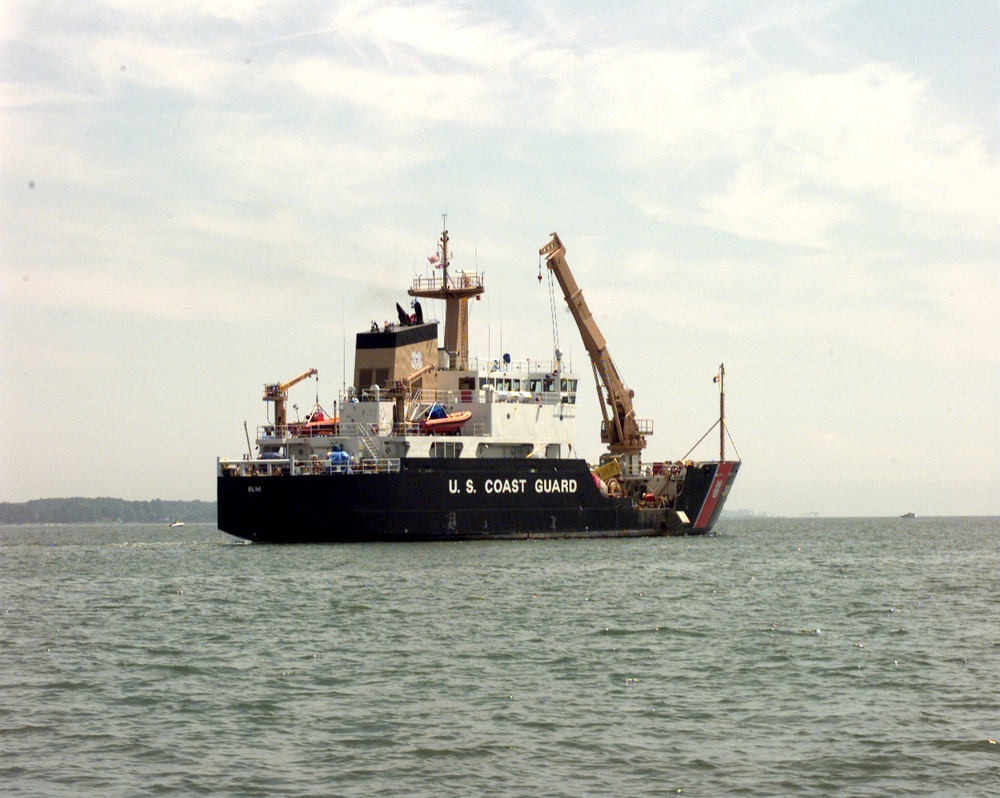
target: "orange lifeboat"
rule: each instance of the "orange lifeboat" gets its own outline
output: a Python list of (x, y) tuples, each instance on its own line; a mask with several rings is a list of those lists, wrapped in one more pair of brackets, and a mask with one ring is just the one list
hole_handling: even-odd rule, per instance
[(299, 434), (310, 437), (315, 436), (326, 436), (338, 434), (339, 418), (329, 416), (318, 404), (306, 418), (306, 423), (300, 427)]
[(436, 418), (430, 418), (421, 422), (421, 429), (428, 434), (456, 434), (471, 417), (471, 411), (460, 411)]

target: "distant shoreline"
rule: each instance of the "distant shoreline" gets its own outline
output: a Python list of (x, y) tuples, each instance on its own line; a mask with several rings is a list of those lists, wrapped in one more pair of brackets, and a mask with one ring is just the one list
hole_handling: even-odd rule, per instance
[[(173, 525), (167, 522), (155, 521), (71, 521), (49, 522), (31, 522), (17, 523), (0, 521), (0, 527), (61, 527), (72, 526), (81, 527), (98, 526), (102, 527), (113, 526), (164, 526), (169, 528)], [(217, 521), (187, 521), (175, 527), (182, 529), (189, 527), (217, 526)]]
[(189, 523), (217, 523), (216, 501), (168, 501), (164, 500), (132, 501), (105, 497), (95, 498), (75, 498), (38, 499), (20, 503), (0, 502), (0, 524), (11, 525), (41, 525), (103, 523), (120, 524), (148, 524), (180, 522)]

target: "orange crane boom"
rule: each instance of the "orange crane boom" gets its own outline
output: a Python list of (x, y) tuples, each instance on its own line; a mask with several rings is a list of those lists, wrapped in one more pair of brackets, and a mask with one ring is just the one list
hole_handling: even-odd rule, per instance
[(652, 434), (652, 425), (649, 421), (636, 419), (633, 404), (634, 392), (625, 385), (612, 359), (605, 339), (592, 315), (565, 259), (566, 250), (556, 233), (552, 233), (551, 241), (539, 250), (539, 254), (546, 257), (546, 266), (556, 277), (579, 330), (592, 365), (600, 394), (600, 386), (604, 388), (601, 406), (604, 422), (602, 426), (602, 442), (608, 444), (611, 455), (637, 456), (646, 445), (646, 434)]

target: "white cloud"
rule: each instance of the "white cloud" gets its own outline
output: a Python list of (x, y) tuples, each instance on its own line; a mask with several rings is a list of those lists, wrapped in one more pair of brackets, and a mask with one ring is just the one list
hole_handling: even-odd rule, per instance
[(127, 263), (103, 264), (81, 264), (70, 271), (35, 268), (28, 277), (4, 273), (0, 278), (6, 300), (12, 306), (85, 310), (117, 316), (142, 316), (154, 319), (181, 321), (205, 320), (232, 321), (266, 317), (277, 308), (290, 308), (301, 304), (301, 292), (309, 277), (298, 279), (291, 274), (256, 276), (248, 269), (243, 273), (230, 271), (206, 270), (173, 260), (163, 260), (153, 272), (147, 268), (138, 274), (130, 272)]
[(439, 5), (427, 4), (414, 6), (366, 4), (345, 4), (332, 16), (329, 31), (352, 42), (363, 52), (374, 45), (392, 70), (407, 63), (409, 53), (418, 58), (416, 65), (419, 69), (444, 70), (453, 63), (482, 70), (505, 69), (539, 46), (541, 42), (514, 31), (502, 20)]
[(809, 247), (827, 246), (831, 243), (830, 232), (835, 225), (850, 218), (851, 210), (845, 202), (813, 195), (816, 190), (801, 179), (792, 177), (790, 171), (772, 172), (755, 163), (750, 163), (739, 168), (733, 179), (719, 193), (704, 200), (702, 222), (707, 226), (745, 237)]
[[(957, 227), (981, 238), (996, 234), (997, 160), (971, 130), (947, 119), (928, 96), (925, 83), (888, 64), (868, 64), (818, 75), (772, 65), (754, 71), (718, 50), (654, 50), (645, 41), (574, 50), (508, 23), (439, 6), (408, 7), (350, 4), (337, 9), (322, 30), (311, 31), (323, 44), (306, 55), (280, 52), (255, 60), (251, 70), (231, 55), (232, 41), (214, 51), (197, 44), (164, 43), (136, 31), (90, 42), (87, 66), (111, 85), (116, 81), (170, 90), (191, 101), (212, 102), (235, 90), (250, 102), (284, 82), (303, 96), (289, 99), (365, 117), (365, 128), (390, 141), (435, 128), (443, 137), (475, 130), (533, 129), (567, 135), (600, 135), (594, 146), (626, 167), (649, 214), (781, 242), (828, 245), (831, 232), (875, 195), (899, 208), (901, 223), (945, 236)], [(260, 157), (265, 149), (300, 146), (302, 132), (290, 133), (282, 143), (267, 126), (245, 130), (240, 155)], [(670, 178), (696, 170), (704, 179), (700, 202), (679, 203)], [(374, 173), (386, 172), (385, 151), (367, 160)], [(399, 174), (414, 154), (409, 148), (387, 173)], [(222, 111), (219, 128), (227, 136), (239, 132)], [(61, 51), (73, 51), (73, 41), (53, 33)], [(321, 149), (333, 149), (320, 139), (313, 160), (322, 169)], [(353, 49), (337, 50), (334, 42), (349, 42)], [(376, 60), (356, 54), (380, 53)], [(250, 70), (255, 83), (243, 82)]]
[(493, 89), (482, 76), (466, 74), (445, 74), (441, 72), (396, 73), (341, 63), (328, 57), (310, 57), (292, 62), (275, 69), (275, 74), (317, 102), (339, 99), (353, 109), (362, 109), (379, 114), (381, 125), (403, 120), (413, 124), (420, 122), (456, 122), (465, 127), (480, 123), (494, 124), (497, 120), (495, 102), (491, 101)]
[[(925, 83), (888, 65), (872, 64), (837, 74), (815, 75), (793, 74), (779, 81), (766, 106), (776, 111), (772, 129), (781, 154), (787, 158), (787, 170), (803, 180), (852, 191), (858, 195), (878, 193), (908, 211), (921, 212), (921, 227), (930, 216), (944, 217), (973, 235), (987, 239), (995, 235), (998, 198), (996, 178), (997, 160), (970, 131), (946, 119), (927, 96)], [(772, 157), (768, 166), (782, 168)]]
[(87, 51), (89, 69), (101, 80), (106, 90), (116, 91), (116, 84), (129, 83), (142, 87), (165, 89), (183, 96), (186, 102), (218, 97), (221, 87), (236, 76), (247, 71), (246, 65), (231, 54), (231, 47), (224, 47), (219, 50), (209, 50), (199, 43), (181, 45), (175, 41), (163, 42), (147, 35), (134, 33), (115, 38), (98, 38)]
[[(53, 108), (85, 103), (90, 101), (87, 96), (79, 92), (57, 87), (32, 85), (9, 81), (0, 82), (0, 103), (5, 113), (11, 114), (40, 113)], [(3, 130), (7, 131), (8, 127), (4, 126)], [(13, 131), (9, 131), (7, 135), (11, 135)]]

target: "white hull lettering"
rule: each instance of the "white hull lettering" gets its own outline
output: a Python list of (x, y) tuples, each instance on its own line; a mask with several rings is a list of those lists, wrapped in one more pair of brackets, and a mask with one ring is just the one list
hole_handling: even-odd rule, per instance
[(577, 490), (577, 481), (574, 479), (537, 479), (535, 482), (535, 493), (575, 493)]
[[(482, 489), (488, 494), (525, 494), (529, 492), (528, 479), (524, 478), (495, 478), (483, 480)], [(535, 480), (532, 486), (535, 494), (569, 494), (576, 493), (578, 489), (578, 481), (574, 479), (539, 478)], [(448, 479), (449, 494), (456, 494), (461, 492), (460, 483), (455, 479)], [(466, 494), (475, 494), (477, 490), (476, 483), (471, 479), (467, 479), (464, 488)]]
[(527, 479), (501, 479), (487, 479), (484, 486), (486, 493), (490, 494), (509, 493), (517, 494), (526, 492)]

